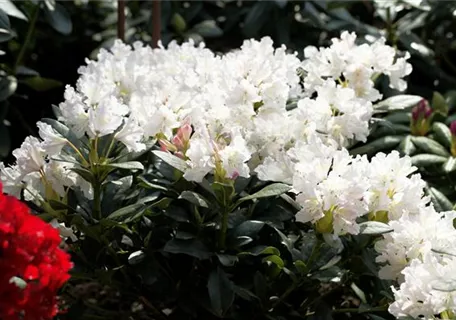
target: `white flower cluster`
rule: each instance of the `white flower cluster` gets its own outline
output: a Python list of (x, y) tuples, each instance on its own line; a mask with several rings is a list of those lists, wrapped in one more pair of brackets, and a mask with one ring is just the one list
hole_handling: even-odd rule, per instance
[[(151, 49), (136, 42), (133, 47), (117, 42), (110, 51), (100, 51), (97, 61), (89, 61), (79, 71), (81, 75), (75, 88), (68, 86), (65, 92), (65, 101), (58, 106), (59, 120), (81, 144), (99, 150), (97, 143), (100, 139), (108, 139), (107, 147), (101, 157), (109, 160), (112, 150), (122, 146), (129, 152), (143, 151), (150, 142), (158, 141), (162, 149), (183, 159), (188, 166), (184, 174), (186, 180), (200, 182), (209, 173), (221, 179), (233, 179), (255, 175), (261, 180), (281, 182), (291, 184), (301, 208), (296, 220), (314, 223), (318, 231), (337, 235), (360, 233), (360, 220), (367, 219), (388, 222), (393, 230), (377, 243), (378, 261), (384, 265), (380, 273), (382, 277), (401, 280), (401, 287), (395, 291), (396, 301), (389, 310), (395, 315), (429, 315), (453, 309), (452, 294), (430, 287), (429, 279), (437, 282), (455, 263), (450, 256), (435, 253), (436, 248), (444, 249), (454, 242), (453, 213), (437, 214), (424, 196), (424, 182), (415, 174), (409, 158), (400, 158), (398, 153), (379, 154), (369, 161), (366, 157), (351, 157), (345, 147), (353, 140), (365, 140), (368, 134), (368, 124), (373, 112), (372, 104), (383, 96), (374, 88), (374, 79), (382, 74), (388, 77), (391, 87), (402, 90), (407, 86), (402, 78), (412, 71), (407, 57), (397, 58), (394, 50), (381, 39), (371, 44), (356, 45), (356, 34), (345, 32), (327, 48), (306, 48), (304, 61), (287, 52), (285, 47), (274, 49), (271, 38), (245, 41), (240, 49), (219, 57), (202, 46), (169, 44), (168, 48)], [(64, 198), (69, 188), (79, 188), (90, 200), (93, 196), (93, 186), (74, 171), (75, 166), (90, 169), (90, 157), (72, 138), (72, 143), (48, 123), (38, 122), (40, 139), (28, 137), (20, 148), (13, 152), (17, 164), (7, 167), (0, 163), (0, 177), (5, 192), (20, 197), (22, 190), (26, 200), (39, 202), (57, 197)], [(287, 111), (289, 101), (297, 101), (297, 107)]]
[[(167, 48), (152, 49), (137, 43), (131, 47), (117, 41), (110, 51), (101, 50), (96, 61), (89, 61), (79, 71), (81, 75), (75, 88), (68, 86), (65, 92), (65, 101), (59, 105), (59, 121), (66, 125), (78, 139), (97, 139), (109, 137), (121, 143), (130, 151), (144, 151), (147, 142), (157, 138), (164, 149), (179, 155), (187, 161), (188, 168), (184, 176), (187, 180), (201, 181), (207, 173), (217, 173), (229, 179), (258, 173), (262, 179), (292, 182), (286, 155), (298, 143), (342, 146), (350, 139), (365, 139), (372, 110), (371, 102), (382, 97), (378, 94), (365, 94), (374, 91), (372, 80), (367, 79), (377, 73), (384, 73), (394, 81), (409, 73), (410, 65), (402, 58), (394, 60), (394, 50), (381, 40), (371, 45), (355, 46), (355, 35), (344, 31), (340, 39), (334, 39), (332, 47), (318, 51), (309, 59), (301, 61), (293, 54), (288, 54), (285, 47), (274, 49), (272, 39), (264, 38), (260, 41), (247, 40), (240, 49), (219, 57), (203, 46), (195, 47), (191, 42), (180, 45), (173, 43)], [(69, 169), (81, 159), (69, 159), (70, 148), (77, 149), (46, 123), (39, 123), (41, 141), (30, 136), (14, 154), (18, 162), (14, 166), (6, 168), (2, 165), (1, 178), (7, 192), (17, 195), (25, 186), (26, 200), (46, 196), (46, 190), (52, 190), (62, 197), (67, 187), (79, 187), (91, 198), (91, 186)], [(287, 102), (291, 99), (301, 99), (296, 109), (287, 112)], [(308, 72), (303, 85), (297, 71), (300, 67)], [(314, 92), (319, 93), (315, 98), (301, 98)], [(380, 62), (372, 57), (387, 54)], [(403, 73), (394, 72), (401, 66)]]
[(456, 265), (456, 251), (454, 247), (456, 240), (456, 232), (453, 222), (456, 217), (456, 211), (438, 213), (434, 211), (432, 207), (426, 207), (413, 214), (406, 214), (397, 220), (389, 223), (393, 231), (376, 243), (376, 250), (382, 254), (377, 257), (377, 262), (387, 263), (380, 271), (381, 278), (398, 280), (400, 287), (393, 290), (395, 301), (389, 308), (390, 313), (397, 317), (403, 317), (410, 316), (414, 318), (434, 319), (434, 316), (446, 312), (452, 318), (456, 313), (456, 277), (454, 273)]

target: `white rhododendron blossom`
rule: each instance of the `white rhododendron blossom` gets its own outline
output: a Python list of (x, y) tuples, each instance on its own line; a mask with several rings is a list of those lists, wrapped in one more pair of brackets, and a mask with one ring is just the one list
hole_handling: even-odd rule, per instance
[[(261, 180), (285, 183), (291, 186), (300, 209), (296, 216), (297, 221), (314, 224), (317, 231), (336, 241), (341, 235), (361, 233), (362, 221), (373, 220), (388, 224), (391, 229), (375, 245), (381, 278), (397, 280), (401, 286), (393, 290), (396, 300), (389, 309), (394, 316), (430, 316), (446, 310), (454, 311), (455, 305), (453, 295), (436, 287), (453, 280), (441, 278), (455, 265), (453, 256), (440, 253), (451, 250), (456, 237), (452, 223), (455, 213), (437, 213), (424, 195), (425, 183), (416, 172), (409, 157), (401, 158), (397, 152), (387, 154), (380, 153), (369, 159), (365, 156), (352, 157), (345, 148), (355, 141), (365, 141), (369, 133), (369, 123), (373, 114), (373, 104), (383, 97), (373, 84), (378, 75), (388, 77), (391, 88), (402, 90), (407, 88), (403, 78), (412, 72), (407, 55), (397, 58), (395, 50), (380, 39), (371, 44), (357, 44), (355, 33), (344, 32), (327, 48), (306, 47), (303, 61), (284, 47), (274, 48), (271, 38), (245, 41), (241, 48), (222, 56), (216, 55), (202, 45), (196, 46), (191, 42), (152, 49), (139, 43), (129, 46), (117, 41), (109, 51), (101, 50), (96, 61), (90, 61), (79, 69), (80, 77), (75, 87), (66, 86), (63, 102), (56, 109), (58, 121), (48, 119), (37, 123), (40, 139), (28, 136), (20, 148), (12, 152), (17, 162), (9, 167), (0, 162), (0, 178), (4, 192), (38, 204), (57, 199), (64, 201), (70, 189), (77, 191), (88, 199), (100, 198), (100, 188), (91, 175), (93, 170), (111, 168), (121, 164), (124, 158), (159, 146), (162, 152), (176, 161), (186, 180), (201, 183), (208, 174), (223, 182), (255, 176)], [(53, 224), (61, 229), (63, 237), (74, 237), (64, 225)]]

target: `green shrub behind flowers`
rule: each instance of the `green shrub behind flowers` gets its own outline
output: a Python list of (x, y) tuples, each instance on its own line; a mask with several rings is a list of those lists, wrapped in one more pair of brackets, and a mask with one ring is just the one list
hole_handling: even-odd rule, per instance
[[(421, 97), (402, 95), (384, 101), (373, 80), (384, 75), (393, 89), (406, 90), (404, 78), (412, 71), (407, 54), (401, 55), (382, 40), (361, 44), (354, 33), (343, 32), (328, 48), (306, 48), (303, 62), (283, 47), (275, 49), (270, 38), (246, 41), (240, 49), (219, 57), (202, 46), (169, 44), (168, 48), (151, 49), (137, 42), (132, 48), (119, 42), (79, 70), (81, 75), (75, 87), (66, 87), (65, 101), (54, 108), (58, 120), (44, 119), (37, 124), (40, 138), (29, 137), (13, 153), (17, 163), (0, 167), (4, 191), (30, 202), (43, 219), (56, 219), (71, 248), (74, 264), (70, 283), (61, 294), (69, 306), (68, 319), (90, 318), (103, 319), (265, 319), (368, 318), (453, 316), (454, 305), (447, 302), (450, 292), (426, 286), (427, 281), (443, 286), (437, 273), (428, 275), (425, 270), (445, 271), (455, 265), (449, 249), (456, 234), (452, 222), (455, 212), (437, 213), (424, 195), (424, 184), (408, 157), (380, 153), (371, 158), (350, 156), (347, 147), (367, 139), (373, 115), (385, 110), (400, 109), (417, 103)], [(412, 277), (423, 277), (417, 286)]]

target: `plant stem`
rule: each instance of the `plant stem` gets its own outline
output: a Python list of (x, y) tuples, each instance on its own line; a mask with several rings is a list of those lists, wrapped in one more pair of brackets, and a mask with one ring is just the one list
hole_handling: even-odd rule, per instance
[(226, 237), (228, 225), (229, 210), (226, 208), (224, 208), (222, 218), (222, 223), (220, 231), (219, 239), (219, 243), (220, 249), (225, 249), (226, 241)]
[(24, 41), (16, 60), (13, 71), (15, 75), (16, 73), (17, 69), (22, 62), (23, 58), (32, 38), (32, 36), (34, 32), (39, 12), (39, 5), (36, 5), (32, 14), (32, 15)]
[(118, 17), (117, 24), (117, 36), (120, 40), (125, 41), (125, 0), (118, 0), (117, 17)]
[(153, 49), (158, 47), (158, 43), (161, 37), (161, 0), (153, 0), (152, 3), (152, 45)]
[(353, 308), (348, 308), (338, 309), (332, 310), (332, 313), (352, 313), (350, 312), (357, 313), (362, 313), (377, 312), (386, 311), (388, 308), (388, 306), (381, 306), (377, 307), (369, 308), (365, 309)]
[(94, 193), (94, 197), (93, 204), (94, 202), (93, 214), (94, 218), (98, 220), (101, 220), (101, 183), (98, 179), (98, 177), (96, 177), (96, 181), (93, 184)]

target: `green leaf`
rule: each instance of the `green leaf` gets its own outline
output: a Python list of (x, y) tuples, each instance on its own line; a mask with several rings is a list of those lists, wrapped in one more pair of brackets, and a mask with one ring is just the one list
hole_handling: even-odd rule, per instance
[(187, 170), (188, 166), (186, 162), (180, 158), (171, 154), (167, 152), (155, 150), (154, 149), (153, 154), (154, 154), (166, 163), (172, 167), (182, 172), (184, 172)]
[(141, 203), (136, 203), (124, 207), (117, 210), (107, 216), (107, 219), (116, 220), (118, 220), (125, 217), (126, 216), (131, 216), (136, 213), (140, 211), (139, 209), (143, 208), (142, 211), (145, 204)]
[(274, 1), (279, 8), (285, 8), (287, 4), (288, 1), (286, 0), (274, 0)]
[(162, 185), (156, 184), (147, 180), (145, 177), (141, 176), (139, 176), (138, 179), (140, 182), (140, 186), (141, 186), (147, 189), (158, 190), (164, 191), (168, 191), (168, 189)]
[(7, 99), (13, 94), (15, 93), (17, 86), (17, 79), (13, 76), (2, 76), (0, 79), (0, 101), (3, 101)]
[(175, 12), (172, 17), (171, 20), (171, 24), (178, 33), (181, 33), (185, 31), (187, 27), (185, 19), (179, 14), (180, 13)]
[(84, 168), (80, 168), (74, 167), (75, 168), (70, 168), (68, 169), (76, 173), (88, 182), (93, 183), (95, 180), (92, 172), (91, 171)]
[(435, 188), (431, 187), (428, 190), (428, 192), (431, 197), (431, 199), (435, 206), (436, 211), (440, 212), (447, 211), (451, 211), (453, 207), (453, 205), (449, 199), (441, 192)]
[(215, 21), (213, 20), (207, 20), (195, 25), (192, 29), (192, 31), (200, 35), (205, 38), (214, 38), (219, 37), (223, 35), (223, 30), (219, 27), (217, 25)]
[(72, 24), (70, 16), (66, 9), (61, 5), (59, 3), (55, 3), (54, 7), (46, 5), (45, 8), (45, 14), (47, 22), (51, 25), (53, 29), (62, 34), (67, 35), (72, 32)]
[(15, 5), (11, 0), (1, 0), (1, 10), (5, 12), (7, 15), (20, 19), (27, 21), (28, 21), (28, 19)]
[(402, 140), (397, 149), (403, 156), (406, 155), (410, 156), (416, 152), (416, 148), (411, 139), (411, 136), (409, 135)]
[(448, 148), (451, 148), (451, 133), (449, 128), (444, 124), (440, 122), (435, 122), (432, 127), (436, 140), (442, 144), (444, 146)]
[(130, 265), (134, 265), (138, 264), (143, 261), (145, 257), (145, 253), (141, 250), (134, 252), (130, 254), (128, 258), (128, 262)]
[(445, 157), (449, 157), (450, 155), (446, 148), (437, 142), (429, 138), (420, 136), (414, 136), (413, 138), (412, 136), (412, 141), (416, 147), (427, 153), (433, 154)]
[(418, 154), (411, 157), (412, 166), (413, 165), (417, 167), (425, 167), (435, 165), (441, 165), (445, 162), (446, 162), (448, 158), (446, 157), (441, 156), (432, 154)]
[(262, 229), (265, 224), (264, 222), (260, 221), (249, 220), (242, 223), (233, 230), (233, 235), (234, 237), (245, 236), (252, 237), (256, 235)]
[(431, 106), (434, 112), (442, 114), (443, 116), (447, 116), (448, 115), (449, 107), (445, 99), (440, 93), (434, 91), (432, 99)]
[(238, 263), (238, 257), (234, 255), (222, 254), (216, 254), (221, 264), (226, 267), (230, 267), (234, 266), (237, 261)]
[(2, 123), (0, 123), (0, 158), (5, 158), (8, 156), (11, 149), (11, 141), (10, 137), (9, 128), (7, 127)]
[(280, 256), (280, 251), (276, 248), (271, 246), (267, 246), (261, 245), (259, 246), (257, 246), (245, 252), (242, 252), (238, 254), (241, 255), (250, 255), (254, 256), (263, 255), (269, 254), (267, 255), (275, 255)]
[(364, 154), (371, 155), (375, 154), (380, 151), (395, 148), (404, 138), (404, 136), (387, 136), (375, 140), (364, 145), (360, 147), (350, 150), (350, 154), (353, 155)]
[(194, 239), (189, 240), (171, 239), (166, 244), (162, 251), (175, 254), (183, 254), (195, 257), (196, 258), (202, 260), (208, 259), (211, 255), (211, 253), (205, 245), (201, 241)]
[(422, 99), (422, 97), (414, 95), (397, 95), (386, 99), (374, 105), (374, 113), (388, 112), (394, 110), (401, 110), (409, 108), (414, 106), (419, 103)]
[(212, 272), (209, 277), (208, 284), (208, 291), (211, 303), (212, 309), (217, 316), (222, 317), (226, 313), (233, 303), (235, 294), (232, 282), (228, 278), (225, 272), (221, 268), (217, 268), (217, 270)]
[(411, 115), (410, 112), (395, 112), (393, 113), (392, 113), (383, 118), (383, 119), (392, 123), (407, 124), (407, 125), (410, 124), (411, 119)]
[(34, 76), (20, 81), (22, 82), (28, 86), (36, 91), (41, 92), (47, 91), (52, 89), (57, 88), (62, 86), (62, 83), (56, 80), (45, 78), (38, 76)]
[(129, 161), (131, 162), (115, 163), (111, 163), (103, 165), (101, 166), (103, 167), (115, 169), (120, 169), (133, 170), (131, 171), (138, 170), (144, 170), (144, 167), (142, 163), (141, 162), (133, 161)]
[(285, 265), (284, 262), (279, 256), (275, 255), (271, 255), (262, 259), (262, 261), (263, 263), (268, 262), (275, 264), (279, 269), (283, 269)]
[(260, 198), (278, 196), (287, 192), (291, 190), (291, 186), (290, 186), (286, 184), (278, 183), (274, 183), (272, 184), (267, 186), (261, 190), (251, 195), (242, 198), (238, 201), (245, 201)]
[(204, 197), (197, 193), (190, 191), (186, 191), (188, 190), (184, 191), (180, 194), (179, 199), (183, 199), (195, 205), (200, 207), (209, 208), (209, 206), (208, 202)]
[(361, 301), (365, 304), (367, 304), (367, 301), (365, 293), (353, 282), (350, 287), (352, 288), (352, 289)]
[(271, 9), (271, 4), (267, 1), (260, 1), (255, 3), (249, 11), (245, 19), (243, 29), (244, 34), (249, 38), (251, 37), (255, 37), (264, 25), (266, 23), (269, 21), (269, 13)]
[(366, 222), (360, 223), (360, 234), (373, 235), (377, 235), (391, 232), (393, 229), (387, 224), (375, 221), (368, 221)]
[(447, 159), (447, 160), (443, 165), (443, 170), (448, 173), (455, 171), (456, 171), (456, 158), (452, 157), (451, 157)]
[(449, 110), (453, 111), (456, 106), (456, 90), (451, 90), (445, 93), (445, 101), (449, 107)]

